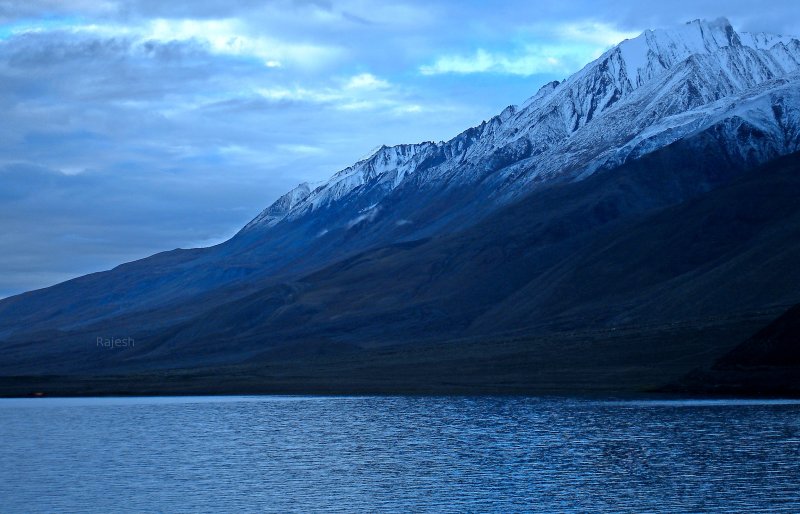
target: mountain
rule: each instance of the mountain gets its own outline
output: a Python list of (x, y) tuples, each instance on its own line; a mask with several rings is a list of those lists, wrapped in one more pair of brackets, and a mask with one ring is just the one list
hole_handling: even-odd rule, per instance
[[(800, 42), (797, 38), (736, 32), (725, 19), (696, 21), (672, 29), (649, 31), (615, 46), (567, 80), (546, 84), (532, 98), (445, 142), (383, 147), (320, 185), (303, 183), (274, 202), (230, 240), (214, 247), (166, 252), (119, 267), (0, 301), (1, 373), (106, 373), (228, 365), (290, 357), (296, 361), (309, 351), (356, 356), (380, 347), (450, 341), (488, 341), (510, 337), (635, 326), (641, 335), (657, 327), (726, 317), (734, 320), (696, 345), (723, 345), (719, 334), (752, 329), (785, 303), (799, 301), (793, 290), (758, 261), (759, 251), (773, 250), (783, 269), (790, 271), (794, 246), (767, 236), (791, 218), (781, 192), (795, 190), (790, 177), (784, 189), (772, 189), (762, 165), (773, 162), (800, 150)], [(136, 337), (136, 350), (98, 355), (92, 344), (98, 334)], [(763, 198), (724, 192), (746, 178), (754, 188), (764, 187)], [(732, 269), (761, 287), (731, 291)], [(765, 207), (765, 216), (737, 207), (742, 200)], [(695, 201), (721, 209), (691, 211)], [(714, 234), (714, 244), (703, 244), (704, 230)], [(672, 291), (686, 294), (682, 302)]]
[[(558, 215), (549, 216), (532, 201), (514, 204), (469, 230), (446, 238), (390, 246), (359, 254), (293, 282), (267, 288), (151, 338), (136, 334), (136, 347), (114, 350), (94, 348), (94, 332), (59, 335), (57, 346), (52, 340), (5, 345), (4, 356), (18, 365), (0, 377), (0, 393), (13, 395), (41, 391), (60, 394), (351, 393), (626, 393), (657, 390), (683, 394), (733, 392), (719, 388), (719, 375), (681, 378), (695, 368), (707, 369), (749, 335), (756, 332), (798, 299), (800, 248), (800, 153), (739, 174), (722, 185), (679, 201), (697, 185), (727, 169), (722, 155), (696, 159), (699, 141), (679, 142), (633, 164), (581, 182), (582, 192), (567, 184), (533, 197)], [(734, 394), (796, 394), (796, 368), (768, 367), (754, 360), (757, 373), (736, 374)], [(636, 201), (645, 193), (668, 190), (659, 206)], [(777, 388), (761, 389), (753, 378), (771, 377)], [(511, 219), (522, 220), (513, 231), (500, 230)], [(38, 377), (41, 371), (68, 375)], [(794, 341), (789, 337), (781, 348), (790, 349)]]
[(768, 325), (721, 357), (710, 366), (694, 370), (674, 383), (663, 388), (666, 392), (738, 395), (800, 395), (800, 305), (795, 305)]
[(767, 147), (739, 147), (744, 158), (759, 158), (749, 151), (783, 153), (797, 149), (784, 141), (783, 132), (795, 130), (794, 119), (773, 120), (772, 104), (781, 105), (784, 95), (790, 95), (789, 105), (796, 105), (796, 89), (785, 78), (800, 70), (800, 40), (761, 34), (737, 34), (724, 18), (708, 23), (696, 21), (670, 31), (648, 31), (633, 40), (626, 40), (562, 83), (549, 83), (521, 107), (509, 106), (499, 115), (445, 143), (383, 147), (369, 158), (334, 175), (328, 182), (312, 189), (304, 184), (282, 198), (245, 228), (250, 230), (308, 216), (344, 201), (360, 204), (364, 213), (377, 206), (377, 202), (410, 180), (415, 188), (447, 188), (482, 182), (492, 196), (502, 197), (524, 194), (532, 182), (570, 179), (584, 175), (604, 166), (612, 166), (727, 119), (737, 118), (755, 123), (779, 137)]
[(800, 368), (800, 316), (800, 305), (795, 305), (763, 329), (728, 353), (715, 364), (715, 368), (720, 369), (742, 367), (777, 367)]

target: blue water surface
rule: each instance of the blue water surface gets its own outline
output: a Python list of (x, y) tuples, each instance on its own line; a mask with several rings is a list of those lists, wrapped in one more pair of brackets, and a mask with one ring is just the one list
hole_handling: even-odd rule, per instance
[(485, 397), (190, 397), (166, 398), (0, 399), (0, 512), (367, 512), (385, 511), (442, 512), (628, 512), (800, 512), (800, 403), (789, 401), (671, 401)]

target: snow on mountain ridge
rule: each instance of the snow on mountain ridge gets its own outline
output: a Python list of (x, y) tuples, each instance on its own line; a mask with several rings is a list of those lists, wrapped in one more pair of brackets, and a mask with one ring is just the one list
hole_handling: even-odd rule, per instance
[[(277, 201), (246, 227), (273, 226), (284, 219), (295, 219), (368, 189), (375, 195), (374, 185), (386, 196), (411, 175), (423, 173), (417, 180), (428, 187), (476, 183), (488, 177), (487, 186), (498, 201), (519, 195), (533, 181), (547, 180), (560, 174), (566, 178), (582, 177), (620, 151), (651, 127), (682, 113), (695, 113), (700, 118), (682, 126), (701, 126), (706, 119), (700, 107), (740, 93), (800, 69), (800, 41), (794, 38), (764, 34), (737, 33), (725, 18), (708, 22), (696, 20), (669, 30), (649, 30), (612, 48), (566, 80), (547, 84), (520, 106), (509, 106), (500, 114), (446, 142), (381, 147), (367, 158), (337, 173), (328, 181), (313, 189), (300, 186)], [(657, 140), (650, 138), (652, 149), (658, 148)]]
[[(566, 104), (572, 103), (575, 107), (569, 113), (568, 131), (574, 132), (599, 114), (610, 109), (640, 88), (658, 79), (692, 56), (714, 55), (728, 47), (740, 48), (746, 46), (725, 17), (710, 22), (696, 20), (672, 29), (648, 30), (635, 38), (626, 40), (607, 51), (597, 59), (563, 82), (556, 88), (556, 92), (568, 91)], [(759, 37), (747, 39), (763, 46), (768, 39), (765, 34)], [(791, 69), (773, 70), (780, 74), (790, 71), (798, 64), (795, 60)], [(534, 109), (538, 105), (534, 103), (528, 107)], [(782, 37), (776, 36), (776, 43)]]
[(764, 50), (772, 49), (775, 45), (780, 44), (788, 45), (793, 41), (797, 41), (797, 37), (790, 36), (778, 35), (766, 33), (758, 33), (740, 32), (739, 37), (741, 41), (745, 46), (749, 46), (753, 48)]
[(405, 177), (406, 173), (413, 171), (414, 157), (427, 149), (436, 146), (432, 141), (416, 144), (407, 144), (388, 147), (384, 146), (367, 159), (359, 162), (335, 174), (323, 187), (315, 189), (304, 201), (310, 204), (311, 209), (334, 202), (354, 189), (363, 185), (371, 180), (386, 177), (391, 178), (392, 189)]
[(609, 53), (619, 52), (631, 88), (635, 89), (689, 56), (695, 54), (710, 52), (731, 44), (735, 33), (726, 18), (720, 18), (711, 22), (706, 23), (696, 20), (671, 30), (648, 30), (638, 37), (623, 41)]
[(311, 192), (317, 187), (325, 183), (323, 182), (311, 183), (305, 182), (300, 184), (282, 196), (275, 202), (261, 213), (253, 220), (245, 226), (244, 230), (263, 224), (271, 226), (283, 219), (288, 212), (297, 205), (308, 197)]
[[(784, 153), (800, 151), (800, 126), (791, 127), (791, 123), (800, 119), (800, 73), (795, 73), (787, 77), (776, 79), (750, 89), (740, 96), (734, 97), (724, 97), (716, 101), (688, 111), (665, 117), (647, 128), (620, 148), (613, 148), (599, 158), (583, 174), (587, 176), (601, 167), (610, 169), (691, 135), (706, 128), (728, 120), (732, 123), (742, 124), (746, 121), (751, 127), (759, 130), (768, 137), (777, 123), (790, 136), (782, 142), (786, 148), (775, 150)], [(739, 145), (736, 149), (744, 160), (748, 158), (747, 153), (753, 149), (745, 145)], [(782, 143), (776, 139), (775, 144)], [(787, 110), (795, 111), (790, 114)]]

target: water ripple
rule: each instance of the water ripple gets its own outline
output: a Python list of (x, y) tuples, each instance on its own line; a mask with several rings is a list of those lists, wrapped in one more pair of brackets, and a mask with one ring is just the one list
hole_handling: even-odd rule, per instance
[(228, 398), (147, 398), (0, 400), (0, 512), (307, 512), (311, 511), (518, 512), (542, 511), (673, 512), (800, 512), (800, 403), (788, 401), (598, 401), (522, 398), (413, 398), (232, 397)]

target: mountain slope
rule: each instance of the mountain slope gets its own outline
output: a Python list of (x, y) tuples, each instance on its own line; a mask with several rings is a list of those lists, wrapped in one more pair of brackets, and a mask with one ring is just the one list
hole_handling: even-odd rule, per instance
[[(794, 232), (800, 225), (796, 198), (800, 191), (800, 159), (796, 154), (767, 168), (747, 169), (737, 158), (721, 151), (713, 130), (682, 141), (619, 168), (598, 173), (584, 181), (557, 185), (533, 193), (522, 201), (501, 210), (475, 226), (450, 235), (379, 248), (341, 261), (299, 279), (268, 287), (211, 309), (166, 331), (145, 329), (155, 314), (123, 324), (118, 320), (56, 335), (60, 345), (52, 345), (53, 334), (38, 342), (23, 339), (5, 354), (13, 370), (42, 369), (44, 359), (51, 372), (138, 369), (203, 366), (241, 362), (286, 345), (302, 348), (311, 344), (354, 349), (417, 342), (465, 339), (492, 340), (512, 334), (529, 336), (554, 332), (696, 322), (773, 310), (799, 300), (794, 275), (800, 252)], [(96, 335), (112, 333), (133, 336), (139, 343), (135, 350), (98, 355), (92, 344)]]
[[(35, 351), (52, 359), (49, 366), (67, 371), (81, 365), (96, 367), (130, 359), (126, 365), (194, 365), (215, 360), (248, 358), (280, 340), (303, 342), (322, 337), (345, 344), (349, 333), (358, 344), (463, 335), (470, 336), (538, 326), (613, 321), (625, 302), (600, 295), (594, 305), (570, 290), (587, 278), (571, 265), (612, 227), (720, 187), (749, 169), (800, 149), (800, 44), (795, 38), (735, 32), (727, 21), (693, 22), (670, 30), (648, 31), (613, 48), (567, 80), (546, 85), (531, 99), (446, 142), (384, 147), (321, 184), (302, 184), (282, 197), (226, 242), (211, 248), (167, 252), (51, 287), (0, 301), (0, 339), (6, 340), (4, 369), (36, 369)], [(71, 345), (85, 345), (95, 334), (134, 333), (151, 343), (121, 357), (106, 356), (85, 364)], [(663, 282), (646, 283), (647, 305), (660, 312)], [(630, 319), (644, 320), (652, 313), (643, 307)], [(562, 309), (568, 298), (575, 298), (578, 308)], [(370, 291), (353, 291), (347, 280), (366, 287)], [(704, 276), (712, 285), (722, 283), (710, 272)], [(485, 240), (480, 232), (489, 230), (496, 236)], [(676, 310), (661, 317), (687, 315)], [(753, 300), (745, 308), (764, 304)]]
[(694, 370), (679, 380), (662, 389), (671, 392), (700, 394), (737, 395), (800, 396), (800, 304), (789, 309), (771, 323), (718, 359), (711, 365)]
[(800, 158), (797, 154), (773, 167), (756, 170), (739, 180), (702, 193), (711, 183), (728, 181), (737, 170), (706, 152), (706, 160), (696, 164), (695, 141), (671, 147), (658, 155), (583, 184), (574, 184), (535, 194), (466, 231), (447, 237), (371, 251), (325, 268), (280, 291), (271, 288), (190, 323), (189, 336), (178, 333), (170, 341), (220, 341), (214, 327), (237, 327), (224, 338), (232, 338), (232, 348), (325, 338), (352, 344), (368, 345), (475, 336), (489, 338), (508, 332), (541, 333), (553, 330), (683, 321), (770, 309), (799, 301), (798, 276), (800, 212), (796, 199), (800, 193)]
[(716, 363), (715, 368), (756, 367), (789, 367), (800, 368), (800, 305), (795, 305), (759, 332), (735, 348)]
[[(730, 179), (724, 156), (707, 155), (697, 164), (697, 141), (686, 141), (603, 176), (537, 193), (461, 234), (370, 251), (280, 287), (270, 287), (153, 338), (136, 335), (136, 349), (97, 352), (83, 334), (62, 334), (60, 356), (51, 341), (6, 346), (4, 354), (22, 364), (23, 351), (34, 352), (29, 363), (37, 373), (110, 374), (119, 376), (0, 380), (0, 392), (39, 390), (73, 392), (383, 392), (632, 392), (664, 386), (697, 366), (710, 366), (749, 333), (754, 333), (785, 307), (798, 301), (796, 263), (800, 261), (800, 207), (795, 200), (800, 192), (800, 155), (796, 154)], [(660, 205), (640, 203), (648, 191), (668, 191)], [(521, 220), (511, 232), (491, 230), (508, 224), (509, 219)], [(684, 284), (695, 285), (710, 294), (687, 293)], [(714, 180), (727, 182), (704, 193), (699, 190)], [(654, 299), (662, 309), (634, 309)], [(557, 219), (547, 215), (556, 204), (564, 207)], [(469, 319), (484, 321), (494, 317), (490, 331)], [(543, 279), (557, 288), (532, 287)], [(23, 365), (14, 368), (17, 374), (32, 372)], [(684, 387), (683, 392), (710, 390)], [(191, 368), (172, 372), (164, 368)]]

